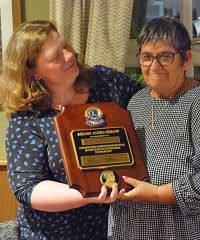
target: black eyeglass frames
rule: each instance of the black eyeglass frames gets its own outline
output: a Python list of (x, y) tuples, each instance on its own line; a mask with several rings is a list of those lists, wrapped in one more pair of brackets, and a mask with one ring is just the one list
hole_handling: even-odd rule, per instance
[(172, 64), (174, 60), (174, 57), (175, 55), (181, 53), (179, 52), (164, 52), (162, 53), (161, 53), (156, 56), (154, 56), (148, 53), (139, 53), (136, 55), (139, 63), (140, 63), (140, 65), (148, 67), (153, 63), (154, 59), (156, 59), (159, 63), (162, 66), (166, 66)]

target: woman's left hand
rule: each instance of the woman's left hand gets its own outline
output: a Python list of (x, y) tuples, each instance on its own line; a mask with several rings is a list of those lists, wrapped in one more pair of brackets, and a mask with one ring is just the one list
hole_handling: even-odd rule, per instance
[(113, 202), (117, 199), (118, 193), (118, 186), (115, 182), (112, 187), (112, 190), (110, 194), (108, 194), (108, 190), (105, 185), (101, 187), (101, 191), (99, 195), (97, 196), (99, 197), (91, 197), (85, 199), (89, 202), (87, 203), (100, 203), (98, 204), (104, 203), (109, 204)]
[(142, 181), (137, 180), (133, 178), (127, 177), (124, 176), (123, 178), (126, 183), (133, 186), (133, 189), (127, 192), (125, 192), (125, 189), (121, 189), (118, 195), (118, 199), (123, 200), (131, 200), (137, 202), (143, 201), (154, 202), (159, 202), (158, 186)]
[(110, 203), (114, 202), (117, 198), (118, 194), (118, 187), (117, 183), (114, 183), (112, 187), (112, 190), (109, 196), (107, 190), (106, 186), (102, 186), (101, 191), (101, 192), (98, 197), (98, 200), (103, 203)]

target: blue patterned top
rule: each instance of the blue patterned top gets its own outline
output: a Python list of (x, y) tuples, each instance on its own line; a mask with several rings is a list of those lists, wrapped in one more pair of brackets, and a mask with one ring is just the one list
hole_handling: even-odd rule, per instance
[[(12, 114), (10, 119), (6, 137), (6, 146), (8, 165), (8, 169), (11, 186), (20, 204), (17, 218), (20, 226), (21, 234), (21, 239), (54, 240), (73, 240), (77, 239), (84, 240), (100, 240), (107, 239), (107, 227), (108, 205), (91, 204), (80, 208), (61, 212), (47, 212), (34, 210), (31, 206), (30, 199), (31, 193), (34, 187), (41, 181), (49, 180), (66, 183), (64, 170), (58, 144), (58, 139), (54, 128), (53, 117), (57, 112), (53, 109), (42, 111), (36, 109), (32, 111), (19, 112)], [(107, 67), (98, 65), (92, 68), (94, 74), (96, 79), (96, 85), (90, 90), (89, 95), (88, 103), (97, 102), (105, 102), (114, 101), (125, 108), (132, 95), (141, 88), (140, 84), (121, 73)]]
[[(150, 183), (158, 185), (172, 183), (173, 191), (175, 195), (177, 203), (172, 205), (158, 204), (154, 204), (146, 202), (118, 201), (112, 205), (110, 209), (109, 226), (109, 240), (124, 239), (128, 239), (141, 240), (145, 239), (156, 240), (194, 240), (200, 239), (200, 85), (198, 85), (168, 100), (161, 99), (156, 100), (151, 97), (149, 88), (145, 88), (135, 94), (128, 105), (128, 108), (131, 112), (132, 117), (144, 158), (146, 162), (150, 178)], [(154, 109), (154, 130), (151, 129), (150, 125), (152, 114), (152, 105)]]

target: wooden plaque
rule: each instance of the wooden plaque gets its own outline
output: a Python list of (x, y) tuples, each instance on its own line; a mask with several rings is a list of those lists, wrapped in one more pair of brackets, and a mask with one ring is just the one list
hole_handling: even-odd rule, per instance
[(88, 197), (93, 196), (97, 196), (100, 192), (102, 185), (106, 185), (110, 192), (113, 182), (113, 181), (118, 183), (119, 189), (124, 188), (129, 191), (132, 187), (123, 181), (122, 176), (126, 176), (133, 177), (139, 180), (146, 180), (148, 177), (147, 169), (144, 163), (129, 111), (123, 109), (117, 104), (113, 102), (103, 103), (82, 104), (63, 106), (60, 113), (54, 117), (55, 128), (59, 139), (59, 144), (68, 183), (70, 187), (75, 188), (81, 192), (83, 196)]

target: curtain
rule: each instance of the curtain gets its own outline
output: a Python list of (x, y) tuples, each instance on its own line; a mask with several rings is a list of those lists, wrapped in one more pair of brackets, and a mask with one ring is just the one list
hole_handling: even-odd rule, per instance
[(60, 33), (65, 36), (68, 42), (72, 45), (76, 52), (80, 54), (80, 60), (85, 63), (91, 66), (98, 64), (102, 64), (119, 70), (124, 71), (128, 49), (133, 3), (134, 0), (64, 0), (50, 0), (50, 20), (56, 24)]

